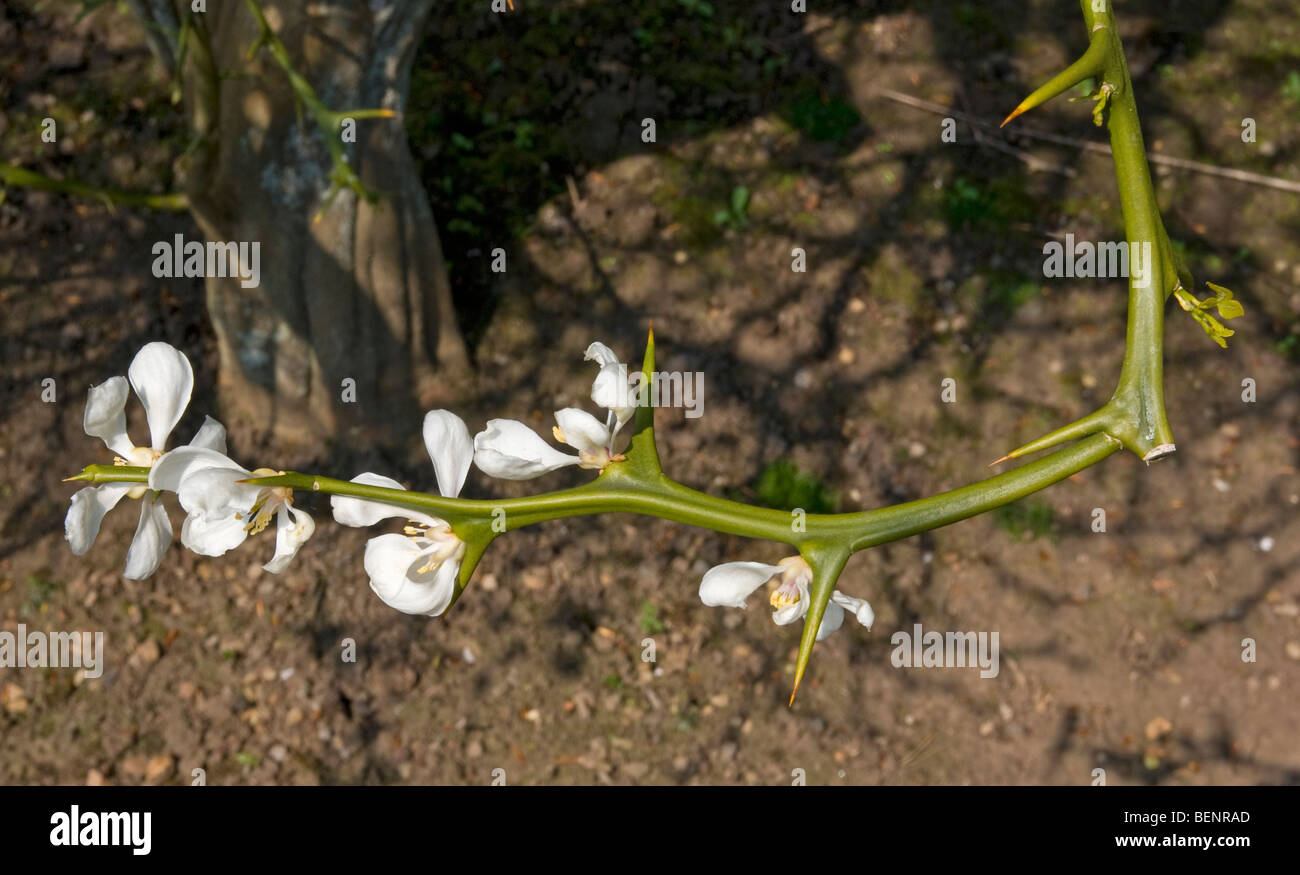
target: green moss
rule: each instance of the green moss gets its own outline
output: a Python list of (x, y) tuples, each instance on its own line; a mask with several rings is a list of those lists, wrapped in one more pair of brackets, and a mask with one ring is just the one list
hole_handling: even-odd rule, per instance
[(959, 174), (944, 190), (942, 209), (950, 228), (956, 230), (966, 227), (991, 231), (1005, 230), (1012, 222), (1028, 222), (1033, 216), (1032, 200), (1025, 191), (1023, 177), (1016, 175), (980, 180)]
[(642, 603), (639, 621), (641, 629), (644, 634), (653, 634), (665, 631), (665, 624), (659, 619), (658, 612), (658, 608), (648, 601)]
[(851, 105), (839, 98), (828, 98), (818, 93), (804, 92), (782, 107), (781, 116), (794, 128), (815, 142), (841, 142), (861, 123), (861, 117)]
[(766, 466), (755, 482), (754, 489), (759, 502), (764, 506), (791, 511), (800, 509), (808, 513), (833, 513), (837, 502), (834, 494), (813, 474), (800, 471), (794, 464), (786, 460), (778, 460)]

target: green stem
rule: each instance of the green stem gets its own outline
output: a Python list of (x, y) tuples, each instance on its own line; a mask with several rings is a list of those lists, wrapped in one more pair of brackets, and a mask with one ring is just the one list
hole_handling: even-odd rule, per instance
[[(251, 484), (367, 499), (433, 515), (448, 521), (456, 532), (503, 521), (502, 530), (509, 531), (554, 519), (617, 512), (636, 513), (739, 536), (784, 542), (798, 549), (817, 544), (834, 543), (854, 552), (957, 522), (1027, 496), (1091, 466), (1119, 449), (1119, 443), (1100, 434), (1013, 470), (967, 486), (890, 507), (840, 514), (806, 514), (802, 526), (795, 526), (792, 512), (756, 507), (696, 491), (662, 474), (646, 479), (631, 474), (629, 462), (613, 462), (594, 481), (574, 488), (518, 498), (493, 500), (456, 498), (368, 485), (321, 476), (290, 472), (246, 481)], [(94, 482), (147, 482), (149, 468), (95, 465), (73, 479)]]
[(1093, 435), (1078, 443), (1006, 473), (944, 493), (886, 508), (841, 514), (806, 514), (798, 527), (791, 512), (751, 506), (694, 490), (662, 474), (645, 480), (628, 471), (629, 462), (613, 462), (593, 481), (578, 487), (520, 498), (494, 500), (451, 498), (433, 494), (386, 488), (293, 472), (246, 481), (251, 484), (363, 498), (426, 513), (446, 520), (457, 533), (499, 520), (501, 530), (509, 531), (554, 519), (617, 512), (636, 513), (739, 536), (784, 542), (800, 550), (808, 545), (835, 543), (855, 552), (953, 523), (988, 511), (1036, 492), (1091, 466), (1121, 448), (1118, 442), (1104, 435)]
[(8, 163), (0, 162), (0, 181), (6, 185), (49, 191), (101, 200), (111, 208), (116, 206), (141, 207), (162, 210), (186, 210), (189, 205), (187, 195), (180, 193), (154, 194), (110, 188), (97, 187), (74, 179), (60, 180)]
[[(1115, 88), (1110, 103), (1108, 125), (1123, 219), (1130, 252), (1129, 302), (1125, 355), (1117, 388), (1108, 406), (1119, 415), (1110, 423), (1111, 433), (1148, 461), (1173, 451), (1174, 443), (1165, 410), (1163, 390), (1163, 313), (1168, 294), (1165, 273), (1167, 244), (1149, 169), (1134, 92), (1110, 1), (1104, 3), (1105, 12), (1097, 13), (1092, 0), (1080, 0), (1090, 39), (1107, 45), (1103, 80)], [(1138, 252), (1151, 253), (1145, 260), (1146, 276), (1140, 280), (1133, 268)]]
[[(1015, 450), (998, 461), (1044, 450), (1092, 433), (1109, 434), (1148, 462), (1173, 452), (1175, 445), (1167, 418), (1163, 389), (1163, 310), (1168, 297), (1186, 271), (1170, 243), (1160, 215), (1151, 178), (1131, 79), (1110, 1), (1103, 2), (1104, 11), (1096, 11), (1093, 0), (1080, 0), (1090, 44), (1084, 58), (1028, 97), (1007, 120), (1063, 92), (1073, 80), (1090, 75), (1101, 75), (1100, 91), (1108, 97), (1107, 121), (1129, 254), (1129, 297), (1125, 353), (1115, 393), (1103, 408)], [(1139, 278), (1138, 263), (1144, 268)]]
[(340, 135), (340, 125), (345, 118), (391, 118), (396, 115), (392, 110), (375, 108), (354, 110), (345, 113), (331, 110), (320, 100), (311, 84), (297, 71), (288, 50), (272, 29), (257, 0), (245, 0), (245, 4), (258, 23), (260, 34), (258, 40), (250, 49), (249, 57), (265, 46), (287, 78), (298, 100), (307, 107), (322, 136), (331, 156), (332, 167), (330, 175), (332, 186), (323, 199), (317, 218), (323, 213), (341, 188), (347, 188), (371, 203), (377, 200), (379, 194), (367, 188), (348, 163)]

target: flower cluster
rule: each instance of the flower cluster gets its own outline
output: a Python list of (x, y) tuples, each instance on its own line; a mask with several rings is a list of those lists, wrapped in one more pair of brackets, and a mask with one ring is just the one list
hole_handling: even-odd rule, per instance
[[(280, 573), (315, 529), (311, 517), (293, 507), (290, 490), (262, 489), (239, 481), (275, 471), (248, 471), (227, 457), (225, 427), (209, 416), (188, 445), (165, 452), (166, 441), (188, 407), (193, 387), (193, 371), (187, 356), (164, 342), (146, 344), (133, 359), (126, 379), (118, 375), (90, 389), (83, 422), (85, 433), (101, 439), (116, 455), (115, 465), (150, 468), (147, 484), (110, 483), (77, 491), (65, 520), (65, 535), (76, 555), (87, 552), (97, 537), (103, 517), (125, 496), (142, 501), (140, 521), (127, 555), (125, 577), (138, 580), (153, 575), (170, 545), (174, 534), (161, 498), (163, 492), (173, 492), (187, 514), (180, 537), (184, 546), (201, 555), (220, 556), (266, 528), (276, 516), (277, 532), (275, 555), (263, 568)], [(128, 379), (144, 408), (152, 442), (146, 447), (136, 446), (127, 435), (124, 421)]]
[[(127, 554), (126, 577), (139, 579), (154, 573), (174, 536), (161, 497), (172, 492), (186, 515), (181, 532), (182, 545), (203, 556), (220, 556), (276, 523), (275, 552), (263, 569), (281, 573), (315, 530), (314, 520), (293, 505), (292, 488), (249, 482), (282, 473), (269, 468), (247, 469), (227, 456), (225, 428), (209, 416), (189, 444), (167, 451), (165, 443), (189, 404), (193, 386), (193, 371), (184, 353), (157, 341), (140, 349), (125, 377), (114, 377), (90, 390), (84, 417), (85, 433), (100, 438), (116, 454), (115, 465), (148, 468), (147, 483), (111, 482), (77, 491), (65, 521), (66, 536), (76, 554), (84, 554), (94, 542), (104, 515), (125, 496), (142, 501), (140, 523)], [(639, 397), (626, 365), (603, 343), (590, 344), (584, 357), (598, 366), (591, 399), (607, 411), (604, 421), (577, 407), (555, 411), (554, 438), (577, 453), (560, 452), (521, 421), (494, 418), (473, 438), (463, 419), (444, 409), (427, 412), (422, 431), (439, 495), (457, 498), (472, 464), (493, 478), (526, 480), (572, 465), (599, 471), (626, 458), (614, 448), (617, 436), (632, 417)], [(391, 519), (405, 519), (403, 531), (377, 535), (367, 542), (363, 562), (372, 590), (390, 607), (408, 614), (438, 616), (453, 602), (466, 544), (447, 521), (421, 511), (378, 500), (336, 494), (331, 497), (332, 516), (341, 525), (369, 528)], [(775, 582), (770, 598), (775, 623), (785, 625), (807, 617), (813, 570), (801, 556), (793, 556), (773, 566), (754, 562), (727, 562), (706, 572), (699, 593), (704, 605), (744, 607), (747, 598), (766, 583)], [(835, 590), (815, 636), (820, 641), (840, 627), (847, 611), (869, 630), (875, 617), (869, 604)], [(125, 433), (128, 381), (144, 408), (152, 440), (147, 447), (136, 446)], [(367, 471), (350, 482), (366, 486), (405, 490), (394, 478)]]

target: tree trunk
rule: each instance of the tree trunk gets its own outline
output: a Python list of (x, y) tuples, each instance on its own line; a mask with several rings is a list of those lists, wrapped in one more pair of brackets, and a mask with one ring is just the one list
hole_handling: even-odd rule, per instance
[(186, 173), (192, 209), (208, 241), (260, 242), (260, 286), (245, 289), (237, 277), (207, 279), (207, 301), (220, 352), (219, 410), (235, 438), (269, 434), (281, 443), (317, 452), (333, 438), (394, 449), (415, 435), (423, 408), (449, 400), (469, 364), (456, 324), (448, 280), (432, 213), (408, 147), (403, 124), (411, 64), (432, 0), (356, 0), (319, 5), (292, 0), (262, 3), (268, 22), (288, 51), (295, 68), (331, 110), (390, 108), (397, 118), (356, 119), (356, 144), (345, 145), (349, 164), (378, 199), (372, 205), (345, 188), (322, 213), (332, 163), (324, 137), (309, 110), (298, 106), (287, 76), (266, 48), (247, 58), (260, 33), (257, 21), (243, 2), (225, 0), (197, 18), (207, 30), (185, 81), (191, 126), (202, 144)]

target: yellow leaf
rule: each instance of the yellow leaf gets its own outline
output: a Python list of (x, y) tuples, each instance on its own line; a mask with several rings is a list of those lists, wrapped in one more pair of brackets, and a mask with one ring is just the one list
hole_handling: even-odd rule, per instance
[(1219, 303), (1217, 307), (1219, 315), (1225, 319), (1232, 319), (1244, 315), (1244, 309), (1238, 301), (1230, 299)]

